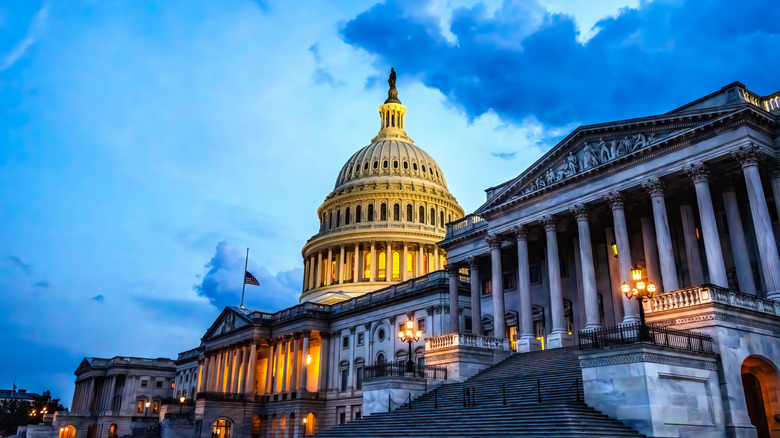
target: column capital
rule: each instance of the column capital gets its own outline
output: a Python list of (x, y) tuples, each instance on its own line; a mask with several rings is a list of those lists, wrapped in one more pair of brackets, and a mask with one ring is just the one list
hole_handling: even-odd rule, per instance
[(293, 332), (293, 337), (295, 340), (299, 340), (302, 336), (302, 333), (300, 332), (295, 332), (294, 334)]
[(590, 209), (587, 205), (583, 204), (576, 204), (570, 207), (570, 212), (574, 215), (577, 221), (587, 221)]
[(552, 231), (556, 231), (557, 227), (557, 218), (553, 215), (544, 215), (540, 218), (539, 222), (543, 225), (546, 232)]
[(324, 340), (325, 339), (329, 339), (331, 338), (331, 334), (328, 332), (324, 331), (320, 331), (319, 333), (319, 337)]
[(357, 327), (357, 325), (353, 326), (349, 328), (350, 334), (354, 335), (356, 331)]
[(302, 336), (305, 337), (309, 337), (312, 331), (309, 329), (305, 329), (301, 331)]
[(694, 183), (698, 183), (702, 182), (706, 183), (709, 182), (709, 173), (710, 175), (709, 167), (704, 163), (695, 163), (691, 165), (684, 168), (683, 169), (686, 175), (691, 178)]
[(434, 306), (429, 306), (425, 308), (426, 312), (428, 316), (432, 316), (434, 313)]
[(651, 197), (663, 196), (664, 194), (663, 192), (665, 187), (664, 183), (658, 178), (652, 178), (642, 183), (642, 187), (649, 193)]
[(465, 259), (465, 263), (469, 266), (470, 270), (478, 267), (478, 258), (476, 257), (468, 257)]
[(624, 198), (619, 191), (612, 191), (603, 197), (604, 201), (609, 204), (610, 208), (614, 210), (617, 209), (624, 209)]
[(494, 234), (488, 234), (485, 238), (485, 240), (490, 248), (492, 249), (496, 248), (500, 248), (501, 246), (502, 239), (498, 235)]
[(394, 315), (389, 317), (388, 316), (388, 320), (391, 325), (395, 324), (396, 318), (396, 316)]
[(741, 166), (744, 168), (750, 166), (758, 166), (758, 162), (760, 158), (760, 153), (759, 148), (752, 142), (745, 146), (742, 146), (731, 152), (733, 158), (740, 162)]
[(457, 276), (459, 272), (459, 267), (454, 263), (448, 263), (446, 267), (447, 274), (450, 276)]
[(517, 226), (513, 226), (511, 230), (515, 237), (517, 241), (523, 240), (527, 240), (529, 232), (528, 228), (524, 225), (515, 225)]

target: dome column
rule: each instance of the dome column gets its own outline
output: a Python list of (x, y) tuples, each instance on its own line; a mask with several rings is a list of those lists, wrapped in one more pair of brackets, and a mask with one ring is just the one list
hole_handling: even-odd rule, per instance
[(328, 251), (327, 260), (326, 273), (326, 277), (324, 283), (326, 286), (331, 284), (332, 282), (332, 248), (329, 248)]
[(310, 267), (309, 260), (305, 258), (304, 261), (304, 277), (303, 275), (304, 280), (302, 286), (302, 292), (306, 292), (308, 289), (308, 283), (309, 271)]
[(424, 255), (424, 245), (419, 243), (418, 248), (417, 267), (416, 277), (422, 276), (424, 273), (423, 267)]
[(342, 284), (344, 279), (345, 257), (345, 247), (342, 243), (340, 246), (340, 255), (338, 265), (337, 280), (337, 284)]
[(437, 271), (441, 269), (439, 254), (439, 250), (438, 246), (434, 246), (434, 270)]
[(353, 278), (353, 283), (357, 283), (360, 279), (359, 275), (360, 251), (360, 244), (356, 242), (354, 250)]
[(315, 288), (320, 287), (322, 283), (322, 252), (318, 250), (317, 257), (317, 267), (316, 271)]
[(389, 240), (386, 244), (386, 252), (385, 275), (385, 281), (390, 282), (392, 281), (392, 244)]
[(370, 266), (369, 264), (370, 272), (370, 276), (369, 281), (373, 282), (377, 281), (377, 272), (376, 265), (377, 267), (376, 258), (376, 246), (375, 242), (371, 242), (370, 247)]
[(407, 267), (408, 259), (408, 244), (407, 242), (403, 242), (403, 256), (401, 262), (401, 280), (403, 281), (407, 281), (407, 277), (408, 265)]

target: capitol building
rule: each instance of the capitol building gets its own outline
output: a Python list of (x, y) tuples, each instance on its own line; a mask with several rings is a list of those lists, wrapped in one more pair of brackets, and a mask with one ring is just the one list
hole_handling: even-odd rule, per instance
[(241, 306), (225, 308), (192, 349), (178, 353), (177, 358), (87, 357), (78, 365), (71, 411), (60, 413), (27, 430), (28, 438), (115, 438), (128, 436), (172, 438), (523, 436), (606, 437), (780, 437), (780, 220), (780, 93), (760, 97), (737, 81), (667, 113), (578, 127), (517, 176), (487, 189), (485, 203), (467, 215), (447, 188), (444, 169), (406, 134), (407, 109), (400, 100), (392, 71), (387, 99), (379, 106), (380, 130), (368, 145), (356, 151), (338, 171), (334, 187), (316, 211), (320, 231), (304, 243), (301, 304), (270, 314)]

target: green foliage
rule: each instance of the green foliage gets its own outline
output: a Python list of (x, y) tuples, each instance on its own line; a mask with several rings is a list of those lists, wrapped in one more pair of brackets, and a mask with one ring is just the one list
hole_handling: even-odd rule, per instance
[(37, 424), (42, 422), (44, 413), (52, 414), (57, 411), (65, 410), (59, 399), (52, 398), (50, 391), (46, 390), (40, 395), (35, 397), (32, 401), (28, 400), (13, 399), (0, 401), (0, 436), (4, 436), (15, 435), (19, 425)]

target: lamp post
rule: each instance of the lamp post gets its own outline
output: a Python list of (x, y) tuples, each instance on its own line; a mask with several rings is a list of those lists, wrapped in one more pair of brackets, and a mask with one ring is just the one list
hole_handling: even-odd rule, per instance
[(150, 407), (151, 403), (150, 401), (146, 401), (145, 404), (145, 419), (148, 415), (148, 408)]
[(181, 396), (179, 399), (180, 403), (180, 416), (182, 412), (183, 403), (184, 404), (186, 399), (185, 396)]
[(644, 341), (649, 340), (649, 331), (645, 319), (645, 315), (643, 307), (643, 300), (648, 299), (653, 297), (656, 290), (656, 286), (646, 278), (643, 275), (642, 269), (635, 264), (631, 271), (631, 277), (634, 283), (634, 288), (625, 282), (621, 286), (621, 291), (625, 294), (628, 299), (634, 298), (638, 300), (640, 316), (639, 341)]
[(412, 360), (412, 343), (418, 341), (421, 337), (421, 331), (414, 331), (414, 324), (413, 320), (408, 320), (405, 324), (405, 330), (399, 331), (398, 335), (399, 339), (403, 342), (407, 342), (409, 346), (408, 359), (406, 363), (406, 372), (414, 372), (414, 364)]

